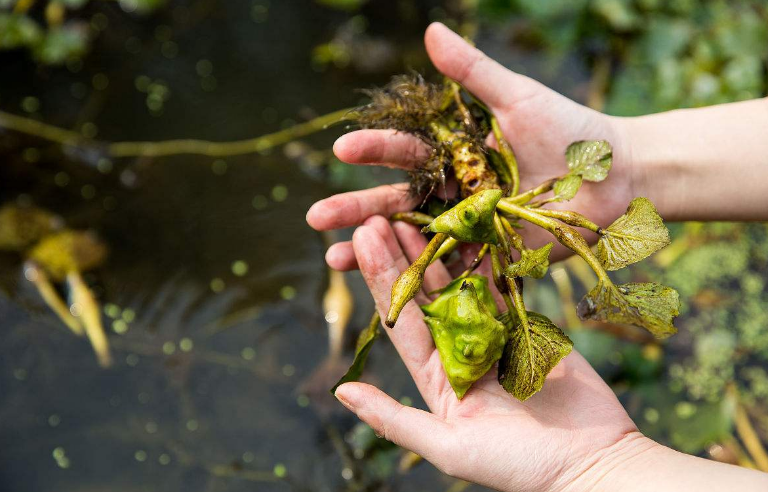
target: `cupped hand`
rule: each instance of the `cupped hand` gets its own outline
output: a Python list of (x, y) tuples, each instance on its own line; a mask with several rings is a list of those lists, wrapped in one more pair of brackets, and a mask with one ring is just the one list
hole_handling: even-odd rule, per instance
[[(404, 309), (395, 329), (386, 329), (431, 412), (404, 406), (373, 386), (361, 383), (347, 383), (337, 388), (336, 397), (385, 438), (422, 456), (447, 474), (501, 490), (532, 491), (589, 490), (590, 485), (580, 483), (582, 477), (600, 475), (594, 470), (606, 461), (620, 461), (620, 457), (654, 445), (641, 435), (611, 390), (579, 353), (572, 352), (549, 374), (542, 390), (524, 402), (519, 402), (498, 384), (496, 367), (473, 385), (462, 400), (457, 399), (448, 381), (422, 314), (416, 303), (410, 302)], [(378, 311), (384, 314), (388, 311), (391, 284), (425, 246), (425, 240), (416, 227), (401, 223), (391, 224), (382, 216), (373, 216), (354, 232), (352, 243), (353, 253), (375, 301)], [(438, 261), (427, 269), (424, 292), (443, 286), (450, 280), (450, 274)]]
[[(487, 104), (497, 117), (504, 134), (513, 147), (519, 164), (522, 192), (548, 179), (565, 174), (567, 170), (564, 153), (567, 146), (576, 140), (607, 139), (614, 146), (614, 164), (607, 180), (601, 183), (585, 183), (574, 200), (553, 206), (582, 212), (599, 225), (606, 226), (622, 214), (633, 197), (632, 174), (620, 119), (610, 117), (580, 105), (527, 77), (510, 71), (489, 58), (444, 26), (436, 23), (429, 27), (425, 36), (426, 48), (433, 63), (443, 74), (457, 81)], [(318, 231), (356, 226), (372, 215), (388, 216), (395, 212), (410, 210), (419, 203), (420, 197), (408, 197), (406, 184), (340, 194), (316, 203), (307, 214), (308, 223)], [(334, 151), (340, 160), (351, 164), (378, 165), (408, 169), (418, 165), (429, 155), (429, 149), (416, 137), (390, 130), (360, 130), (342, 136), (334, 146)], [(349, 270), (357, 267), (351, 243), (342, 241), (329, 248), (326, 258), (329, 265), (336, 270)], [(537, 247), (552, 240), (545, 232), (535, 228), (524, 233), (528, 247)], [(569, 254), (566, 249), (557, 245), (552, 257), (561, 258)]]

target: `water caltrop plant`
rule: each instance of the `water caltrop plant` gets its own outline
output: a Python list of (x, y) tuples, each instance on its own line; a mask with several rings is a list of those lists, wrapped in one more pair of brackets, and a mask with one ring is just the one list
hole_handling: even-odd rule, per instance
[[(355, 110), (351, 116), (361, 128), (393, 129), (415, 135), (432, 148), (429, 159), (411, 172), (411, 193), (425, 197), (420, 210), (396, 214), (390, 218), (418, 225), (432, 238), (419, 257), (400, 275), (392, 286), (391, 304), (383, 323), (393, 329), (414, 329), (395, 326), (402, 309), (422, 288), (425, 270), (433, 262), (446, 257), (462, 243), (482, 244), (476, 258), (463, 273), (439, 291), (432, 302), (421, 307), (450, 384), (459, 399), (498, 362), (498, 380), (505, 390), (523, 402), (541, 389), (549, 372), (572, 350), (573, 342), (547, 316), (526, 310), (523, 293), (524, 277), (542, 278), (546, 273), (553, 242), (536, 249), (528, 248), (518, 230), (524, 222), (542, 229), (585, 261), (598, 277), (597, 285), (578, 303), (577, 312), (582, 319), (636, 325), (662, 339), (676, 332), (673, 321), (680, 308), (677, 291), (656, 283), (615, 284), (607, 273), (644, 259), (669, 244), (669, 234), (651, 201), (638, 196), (628, 204), (627, 212), (605, 228), (574, 211), (546, 208), (548, 204), (572, 200), (584, 181), (599, 182), (606, 178), (612, 166), (612, 147), (608, 141), (577, 141), (565, 148), (563, 174), (521, 192), (518, 168), (513, 149), (502, 134), (498, 121), (483, 103), (450, 79), (441, 84), (428, 83), (417, 75), (395, 77), (386, 87), (369, 91), (371, 103)], [(354, 364), (338, 384), (359, 378), (381, 322), (375, 314), (370, 326), (360, 334)], [(491, 257), (492, 281), (504, 300), (506, 311), (500, 314), (486, 278), (474, 272), (486, 256)], [(458, 191), (457, 203), (437, 199), (433, 196), (451, 178), (456, 180)], [(590, 230), (600, 236), (595, 254), (578, 229)], [(491, 134), (498, 148), (487, 145)]]

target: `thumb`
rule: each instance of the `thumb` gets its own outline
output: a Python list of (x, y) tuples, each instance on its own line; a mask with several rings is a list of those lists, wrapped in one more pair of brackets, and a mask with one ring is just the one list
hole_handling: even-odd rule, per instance
[(515, 102), (529, 96), (542, 86), (532, 79), (509, 70), (487, 56), (481, 51), (472, 46), (457, 34), (441, 23), (433, 23), (427, 29), (425, 35), (425, 45), (430, 58), (437, 69), (445, 75), (459, 83), (482, 100), (493, 109), (506, 109)]
[(452, 428), (448, 423), (428, 412), (403, 405), (375, 387), (364, 383), (346, 383), (336, 388), (335, 397), (362, 420), (373, 428), (376, 434), (400, 446), (418, 454), (439, 467), (442, 459), (450, 456), (450, 444), (452, 440)]

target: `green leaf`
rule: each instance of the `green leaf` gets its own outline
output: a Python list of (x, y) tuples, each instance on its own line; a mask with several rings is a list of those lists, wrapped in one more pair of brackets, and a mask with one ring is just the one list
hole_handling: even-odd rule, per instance
[(499, 364), (498, 380), (505, 390), (521, 401), (525, 401), (543, 387), (547, 375), (563, 358), (571, 352), (573, 343), (553, 322), (543, 315), (533, 312), (528, 312), (528, 327), (517, 318), (517, 323), (510, 336)]
[(546, 273), (549, 263), (549, 255), (554, 244), (549, 242), (548, 244), (538, 249), (533, 250), (529, 249), (523, 250), (520, 260), (508, 266), (504, 273), (507, 277), (519, 277), (528, 276), (541, 279)]
[(576, 195), (582, 183), (583, 179), (581, 175), (577, 174), (569, 174), (555, 182), (553, 187), (554, 195), (553, 201), (569, 201)]
[(430, 304), (422, 305), (421, 308), (425, 315), (440, 318), (446, 318), (450, 298), (456, 295), (458, 295), (464, 282), (468, 282), (472, 284), (479, 300), (489, 311), (493, 317), (498, 316), (498, 309), (494, 298), (488, 286), (489, 282), (487, 277), (483, 275), (470, 275), (463, 279), (458, 279), (454, 280), (445, 287), (439, 291), (440, 295)]
[(500, 358), (506, 341), (506, 328), (502, 323), (496, 320), (484, 303), (479, 300), (473, 284), (469, 282), (463, 282), (459, 293), (450, 298), (443, 318), (427, 316), (424, 320), (431, 332), (447, 377), (457, 397), (461, 399), (474, 382), (483, 377)]
[(351, 366), (342, 378), (334, 385), (330, 391), (333, 395), (340, 385), (349, 382), (358, 381), (361, 376), (365, 366), (369, 352), (380, 333), (380, 326), (381, 320), (377, 311), (373, 316), (369, 325), (359, 334), (356, 345), (355, 357)]
[(591, 319), (599, 321), (630, 324), (645, 328), (657, 338), (665, 338), (673, 334), (677, 331), (673, 324), (673, 320), (679, 313), (680, 306), (679, 295), (674, 289), (655, 283), (630, 283), (617, 286), (600, 281), (597, 286), (580, 301), (577, 307), (577, 313), (581, 319)]
[(81, 58), (87, 52), (88, 46), (88, 31), (85, 25), (74, 23), (69, 23), (63, 26), (49, 29), (49, 30), (41, 42), (35, 46), (34, 51), (35, 58), (42, 63), (49, 65), (57, 65), (65, 63), (68, 60)]
[(609, 142), (602, 140), (596, 141), (577, 141), (568, 146), (566, 153), (566, 160), (569, 168), (572, 174), (580, 175), (584, 179), (588, 181), (597, 182), (604, 180), (607, 176), (612, 164), (612, 148)]
[(437, 217), (426, 229), (432, 232), (439, 232), (446, 233), (458, 241), (496, 244), (498, 240), (494, 225), (495, 208), (502, 195), (502, 191), (498, 189), (491, 189), (474, 194), (463, 200), (455, 206)]
[(39, 25), (32, 19), (26, 16), (18, 14), (14, 14), (0, 13), (0, 50), (11, 49), (28, 46), (32, 46), (40, 42), (43, 36), (43, 32)]
[(670, 243), (669, 233), (651, 201), (645, 198), (640, 197), (632, 200), (625, 214), (620, 217), (604, 231), (598, 243), (597, 255), (602, 265), (608, 270), (617, 270), (633, 263), (640, 261), (666, 246)]

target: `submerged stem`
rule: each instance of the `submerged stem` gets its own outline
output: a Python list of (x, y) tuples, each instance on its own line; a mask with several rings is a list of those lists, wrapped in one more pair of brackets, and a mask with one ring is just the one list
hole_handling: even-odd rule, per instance
[(186, 154), (194, 154), (215, 157), (230, 156), (262, 152), (324, 129), (333, 124), (346, 119), (354, 119), (352, 109), (342, 109), (313, 119), (277, 132), (249, 139), (229, 142), (216, 142), (193, 139), (185, 139), (150, 142), (104, 142), (87, 138), (78, 133), (32, 119), (0, 111), (0, 127), (51, 141), (64, 146), (81, 147), (106, 147), (108, 154), (113, 157), (151, 157)]

